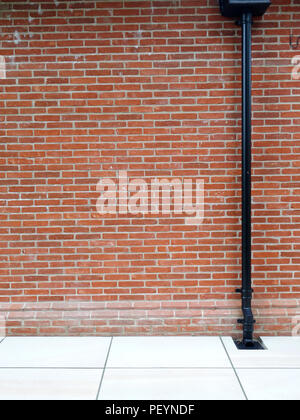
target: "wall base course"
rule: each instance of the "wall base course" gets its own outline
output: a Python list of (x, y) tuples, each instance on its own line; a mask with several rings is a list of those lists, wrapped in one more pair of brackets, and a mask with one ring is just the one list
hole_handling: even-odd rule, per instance
[[(7, 336), (28, 335), (104, 335), (178, 335), (240, 335), (241, 328), (236, 321), (241, 316), (240, 303), (237, 299), (220, 303), (216, 301), (208, 302), (181, 302), (177, 307), (173, 302), (161, 304), (154, 303), (154, 305), (130, 302), (115, 303), (79, 302), (58, 303), (54, 302), (42, 303), (0, 304), (0, 317), (6, 321), (6, 332)], [(300, 301), (281, 300), (283, 301), (262, 300), (254, 302), (254, 314), (257, 320), (256, 329), (256, 335), (292, 335), (293, 321), (300, 314)], [(163, 306), (173, 306), (172, 310), (163, 308)]]

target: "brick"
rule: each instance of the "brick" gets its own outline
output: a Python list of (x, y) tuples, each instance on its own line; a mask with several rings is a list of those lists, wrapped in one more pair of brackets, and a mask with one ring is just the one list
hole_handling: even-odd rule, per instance
[[(60, 335), (219, 334), (240, 335), (241, 327), (235, 324), (240, 315), (240, 302), (234, 291), (240, 283), (240, 113), (240, 47), (234, 21), (225, 23), (209, 0), (205, 12), (196, 0), (182, 0), (179, 5), (169, 1), (89, 1), (72, 3), (72, 13), (67, 13), (69, 2), (42, 4), (43, 15), (38, 14), (36, 4), (12, 0), (10, 11), (1, 15), (0, 54), (6, 58), (7, 79), (0, 79), (0, 256), (0, 314), (6, 315), (8, 335)], [(300, 154), (299, 81), (292, 79), (292, 58), (298, 53), (289, 46), (290, 28), (296, 26), (298, 7), (280, 0), (275, 4), (280, 13), (268, 13), (253, 37), (253, 255), (254, 303), (258, 335), (291, 335), (292, 321), (300, 302), (299, 271), (300, 264), (299, 219), (299, 158)], [(120, 170), (127, 170), (131, 179), (172, 178), (200, 178), (205, 180), (205, 221), (199, 226), (186, 226), (183, 215), (112, 215), (100, 216), (95, 209), (98, 196), (96, 186), (101, 177), (116, 179)]]

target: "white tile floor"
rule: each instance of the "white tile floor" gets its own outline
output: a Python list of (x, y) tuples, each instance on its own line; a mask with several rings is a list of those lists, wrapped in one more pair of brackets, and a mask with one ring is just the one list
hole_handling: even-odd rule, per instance
[(234, 400), (257, 399), (270, 400), (275, 399), (300, 400), (300, 337), (262, 338), (268, 350), (260, 351), (238, 351), (229, 337), (222, 338), (210, 337), (138, 337), (104, 338), (99, 337), (57, 338), (7, 337), (0, 344), (0, 400), (50, 400), (77, 400), (81, 399), (118, 400)]
[(112, 344), (109, 357), (106, 368), (203, 368), (230, 368), (231, 365), (219, 337), (137, 337), (133, 339), (132, 337), (122, 337), (118, 338), (114, 338)]
[(0, 368), (83, 368), (103, 368), (105, 363), (111, 339), (107, 338), (88, 337), (84, 338), (76, 337), (59, 337), (55, 338), (47, 337), (11, 337), (5, 339), (0, 345)]

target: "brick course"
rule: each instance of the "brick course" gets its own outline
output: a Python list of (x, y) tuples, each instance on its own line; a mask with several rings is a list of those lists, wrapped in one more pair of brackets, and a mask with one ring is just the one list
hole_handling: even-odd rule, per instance
[[(238, 334), (236, 319), (241, 316), (239, 296), (235, 292), (241, 281), (240, 183), (241, 47), (240, 30), (232, 20), (221, 17), (217, 0), (131, 1), (97, 1), (3, 0), (0, 9), (0, 54), (6, 61), (6, 79), (0, 79), (0, 203), (0, 311), (7, 320), (7, 332), (12, 335), (91, 334)], [(265, 334), (291, 334), (293, 317), (300, 313), (300, 174), (300, 78), (291, 77), (300, 48), (295, 42), (300, 35), (300, 4), (295, 1), (273, 0), (273, 5), (262, 19), (255, 20), (253, 40), (253, 258), (254, 302), (258, 333)], [(98, 180), (105, 178), (116, 178), (119, 171), (128, 171), (129, 178), (200, 178), (205, 180), (205, 221), (199, 226), (187, 226), (182, 215), (99, 215), (96, 210)]]

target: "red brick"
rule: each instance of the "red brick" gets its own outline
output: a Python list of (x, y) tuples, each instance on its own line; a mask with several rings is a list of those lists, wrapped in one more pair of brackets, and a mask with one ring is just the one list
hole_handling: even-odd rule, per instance
[[(67, 13), (67, 4), (43, 3), (41, 16), (35, 4), (12, 0), (10, 10), (1, 10), (0, 55), (5, 56), (7, 65), (7, 79), (0, 79), (1, 146), (0, 151), (0, 313), (8, 314), (7, 330), (10, 335), (207, 334), (241, 334), (235, 320), (240, 317), (240, 301), (234, 290), (240, 283), (240, 100), (240, 32), (231, 20), (225, 23), (211, 0), (204, 10), (196, 0), (182, 0), (180, 5), (170, 1), (88, 1), (72, 3), (73, 13)], [(278, 0), (272, 14), (269, 10), (254, 33), (253, 92), (253, 273), (258, 334), (291, 334), (293, 317), (300, 300), (299, 274), (300, 260), (299, 227), (300, 192), (299, 159), (300, 154), (299, 81), (292, 79), (292, 58), (298, 53), (289, 46), (290, 28), (296, 27), (300, 7)], [(187, 226), (182, 215), (112, 216), (101, 217), (96, 211), (96, 185), (100, 178), (116, 178), (119, 170), (127, 170), (132, 178), (201, 178), (205, 180), (205, 220), (201, 226)], [(50, 312), (55, 303), (63, 305), (64, 309)], [(84, 303), (92, 305), (87, 311), (81, 307)], [(14, 37), (17, 30), (22, 42)], [(74, 307), (68, 312), (70, 301)]]

